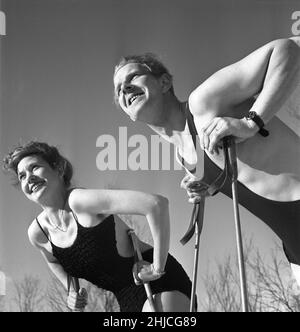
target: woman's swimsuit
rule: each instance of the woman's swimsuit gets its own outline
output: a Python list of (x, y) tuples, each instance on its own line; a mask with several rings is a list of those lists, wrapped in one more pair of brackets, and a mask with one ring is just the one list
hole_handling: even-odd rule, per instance
[[(137, 286), (134, 282), (132, 271), (134, 261), (134, 257), (123, 257), (119, 255), (116, 244), (115, 223), (113, 214), (109, 216), (97, 225), (93, 227), (83, 227), (78, 221), (76, 215), (72, 212), (78, 228), (77, 236), (74, 242), (71, 246), (64, 248), (56, 246), (51, 240), (41, 226), (37, 218), (36, 219), (39, 226), (51, 244), (53, 254), (58, 260), (66, 272), (73, 277), (82, 278), (101, 288), (111, 291), (115, 295), (120, 307), (120, 311), (125, 312), (141, 312), (147, 297), (143, 285)], [(161, 278), (150, 283), (153, 295), (154, 294), (170, 291), (178, 291), (190, 298), (191, 288), (191, 281), (182, 267), (174, 257), (169, 254), (167, 260), (165, 269), (166, 273)], [(152, 263), (153, 259), (153, 247), (142, 254), (144, 260)]]

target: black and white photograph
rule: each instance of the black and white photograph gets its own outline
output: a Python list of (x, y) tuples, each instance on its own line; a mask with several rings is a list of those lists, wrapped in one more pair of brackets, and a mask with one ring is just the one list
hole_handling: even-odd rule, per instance
[[(100, 327), (181, 327), (199, 327), (202, 312), (300, 312), (300, 4), (298, 0), (0, 0), (0, 312), (97, 312)], [(164, 312), (164, 319), (153, 322), (145, 319)]]

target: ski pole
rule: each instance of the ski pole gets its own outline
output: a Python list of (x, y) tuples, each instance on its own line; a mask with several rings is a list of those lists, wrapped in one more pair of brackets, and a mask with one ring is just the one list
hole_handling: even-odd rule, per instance
[[(135, 259), (136, 263), (143, 260), (143, 259), (139, 246), (137, 237), (133, 230), (129, 230), (128, 233), (131, 238), (133, 246)], [(156, 309), (152, 293), (151, 288), (149, 282), (142, 282), (143, 283), (150, 306), (152, 312), (156, 312)], [(135, 280), (137, 284), (141, 283), (140, 279), (138, 278), (140, 280), (136, 280), (137, 279), (135, 276)]]
[(228, 148), (229, 160), (231, 171), (231, 177), (232, 193), (234, 213), (235, 226), (236, 236), (236, 242), (238, 258), (239, 269), (240, 285), (241, 298), (242, 304), (242, 312), (248, 312), (249, 308), (247, 291), (246, 272), (243, 251), (242, 237), (240, 217), (239, 211), (238, 198), (237, 182), (238, 172), (237, 164), (236, 145), (233, 137), (228, 137), (224, 139), (225, 144), (227, 144)]

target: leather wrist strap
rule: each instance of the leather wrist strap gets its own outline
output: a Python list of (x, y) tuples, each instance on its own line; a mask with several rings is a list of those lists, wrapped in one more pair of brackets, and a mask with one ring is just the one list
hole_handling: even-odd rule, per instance
[(259, 134), (265, 137), (269, 136), (269, 131), (264, 128), (265, 125), (264, 122), (260, 116), (254, 111), (249, 111), (248, 115), (246, 116), (246, 120), (251, 120), (255, 122), (259, 128)]

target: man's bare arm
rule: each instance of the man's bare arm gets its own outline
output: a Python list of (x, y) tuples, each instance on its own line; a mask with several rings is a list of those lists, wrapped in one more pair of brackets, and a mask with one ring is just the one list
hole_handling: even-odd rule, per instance
[(197, 114), (201, 115), (207, 111), (216, 112), (215, 116), (220, 116), (218, 110), (237, 105), (254, 96), (260, 94), (251, 109), (255, 111), (267, 122), (271, 119), (293, 90), (300, 67), (300, 48), (292, 39), (280, 39), (271, 42), (263, 46), (239, 61), (218, 71), (209, 78), (195, 90), (191, 96), (191, 100), (193, 105), (197, 103), (203, 107), (192, 107)]

